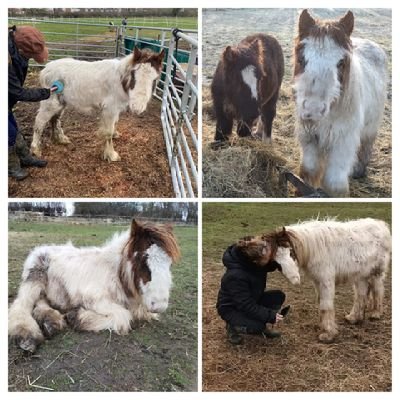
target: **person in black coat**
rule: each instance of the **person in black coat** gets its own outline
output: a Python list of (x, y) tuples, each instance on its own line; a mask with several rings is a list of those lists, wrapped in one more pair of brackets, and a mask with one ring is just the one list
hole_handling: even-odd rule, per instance
[(265, 291), (268, 273), (280, 268), (279, 264), (274, 261), (270, 262), (270, 252), (265, 246), (265, 242), (252, 237), (241, 240), (235, 244), (228, 247), (224, 253), (222, 260), (226, 270), (222, 278), (216, 307), (220, 316), (226, 323), (228, 339), (232, 344), (241, 344), (243, 340), (239, 333), (254, 334), (262, 334), (267, 337), (279, 337), (280, 333), (267, 329), (266, 324), (275, 324), (284, 318), (279, 312), (285, 300), (285, 294), (279, 290), (273, 290)]
[(39, 63), (44, 63), (48, 57), (48, 50), (45, 44), (44, 38), (40, 31), (33, 27), (29, 26), (14, 26), (9, 29), (8, 40), (8, 140), (9, 158), (8, 175), (19, 180), (26, 178), (29, 174), (20, 166), (27, 167), (31, 166), (42, 167), (47, 166), (47, 162), (32, 156), (26, 143), (18, 128), (17, 122), (13, 113), (13, 109), (18, 101), (36, 102), (48, 99), (51, 93), (58, 90), (58, 87), (46, 88), (31, 88), (27, 89), (23, 87), (27, 75), (28, 69), (29, 59), (32, 58)]

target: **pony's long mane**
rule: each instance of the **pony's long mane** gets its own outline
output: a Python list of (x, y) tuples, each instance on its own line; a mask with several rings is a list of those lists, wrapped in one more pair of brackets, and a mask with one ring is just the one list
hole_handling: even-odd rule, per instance
[(165, 251), (174, 263), (180, 258), (180, 251), (175, 236), (172, 231), (172, 227), (168, 225), (161, 225), (145, 222), (140, 224), (133, 235), (129, 239), (126, 245), (127, 255), (130, 260), (135, 252), (142, 252), (149, 248), (151, 245), (155, 244)]

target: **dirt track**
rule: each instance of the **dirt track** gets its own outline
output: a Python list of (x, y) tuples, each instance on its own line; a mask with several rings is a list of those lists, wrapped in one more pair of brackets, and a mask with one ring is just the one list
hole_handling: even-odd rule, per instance
[[(122, 136), (114, 140), (114, 147), (121, 157), (121, 162), (109, 163), (102, 159), (103, 147), (102, 140), (97, 134), (98, 116), (86, 116), (70, 110), (66, 111), (62, 119), (63, 128), (66, 135), (71, 139), (72, 143), (64, 146), (50, 143), (48, 127), (44, 134), (43, 158), (48, 161), (48, 166), (43, 169), (29, 168), (30, 177), (21, 182), (9, 179), (9, 197), (149, 197), (174, 197), (160, 118), (160, 101), (153, 99), (145, 113), (139, 117), (127, 112), (122, 114), (117, 127)], [(39, 104), (35, 103), (19, 103), (15, 111), (20, 130), (30, 142), (35, 118)], [(26, 87), (33, 87), (37, 85), (37, 74), (29, 74)]]
[[(300, 149), (294, 134), (295, 110), (291, 87), (292, 83), (292, 64), (293, 41), (296, 34), (296, 24), (300, 9), (228, 9), (216, 11), (211, 9), (203, 11), (203, 148), (207, 148), (213, 140), (215, 132), (215, 121), (213, 115), (210, 84), (221, 54), (225, 47), (229, 45), (235, 45), (246, 36), (259, 32), (271, 34), (277, 38), (283, 49), (285, 61), (285, 74), (277, 106), (277, 116), (274, 121), (272, 135), (272, 151), (286, 161), (284, 166), (290, 170), (298, 172), (300, 160)], [(371, 39), (380, 44), (386, 51), (389, 63), (389, 74), (388, 93), (384, 116), (374, 148), (372, 158), (368, 168), (368, 174), (366, 178), (350, 181), (350, 197), (391, 197), (392, 129), (392, 107), (391, 102), (392, 94), (391, 75), (392, 67), (391, 63), (392, 45), (391, 31), (392, 27), (391, 9), (354, 9), (355, 25), (353, 36)], [(342, 9), (312, 9), (312, 14), (322, 18), (336, 18), (348, 10)], [(240, 165), (233, 171), (231, 167), (221, 175), (234, 184), (236, 177), (240, 173)], [(246, 197), (260, 197), (254, 188)], [(214, 193), (211, 197), (224, 197), (222, 193)], [(226, 156), (222, 150), (221, 161)], [(206, 160), (207, 155), (205, 152), (202, 160)], [(214, 171), (211, 164), (209, 170)], [(267, 193), (261, 197), (268, 197)], [(234, 139), (236, 134), (231, 135)], [(243, 161), (239, 160), (238, 165)], [(294, 196), (294, 192), (289, 195)]]

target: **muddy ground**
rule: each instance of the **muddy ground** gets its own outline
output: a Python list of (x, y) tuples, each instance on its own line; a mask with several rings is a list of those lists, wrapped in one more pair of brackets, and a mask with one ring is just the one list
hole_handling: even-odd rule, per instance
[[(72, 143), (67, 145), (57, 145), (50, 142), (50, 127), (45, 130), (42, 158), (49, 162), (45, 169), (29, 168), (30, 176), (21, 183), (9, 178), (9, 197), (37, 198), (44, 197), (107, 197), (111, 198), (138, 197), (174, 197), (160, 116), (160, 102), (156, 99), (152, 99), (145, 113), (139, 117), (127, 112), (122, 113), (117, 128), (122, 137), (114, 139), (114, 147), (121, 157), (121, 161), (110, 163), (102, 160), (103, 144), (97, 133), (98, 115), (90, 116), (83, 115), (68, 109), (62, 119), (63, 128), (66, 135), (71, 139)], [(20, 129), (30, 145), (35, 116), (39, 107), (38, 103), (21, 103), (15, 109), (15, 115)], [(34, 87), (38, 86), (38, 72), (29, 74), (25, 87)]]
[[(173, 268), (172, 272), (174, 284), (171, 294), (169, 307), (159, 320), (151, 323), (142, 323), (126, 336), (121, 336), (108, 332), (97, 333), (77, 332), (67, 329), (43, 344), (34, 355), (26, 355), (13, 344), (9, 342), (8, 365), (9, 391), (182, 391), (197, 391), (197, 227), (189, 226), (174, 227), (182, 253), (182, 258)], [(75, 245), (100, 245), (115, 232), (128, 228), (126, 226), (94, 225), (68, 225), (57, 223), (38, 223), (10, 222), (9, 243), (9, 303), (15, 298), (19, 285), (23, 262), (31, 249), (36, 245), (48, 243), (65, 243), (70, 238)]]
[(286, 320), (276, 329), (283, 333), (279, 339), (267, 339), (261, 336), (245, 335), (243, 345), (233, 346), (227, 342), (224, 322), (219, 318), (215, 307), (220, 281), (224, 268), (220, 260), (225, 249), (239, 237), (265, 232), (280, 226), (315, 217), (337, 216), (341, 220), (363, 217), (376, 217), (391, 223), (391, 204), (363, 203), (362, 207), (356, 203), (252, 203), (204, 203), (203, 208), (203, 311), (202, 322), (203, 358), (203, 391), (275, 391), (279, 392), (350, 391), (391, 391), (392, 331), (392, 281), (390, 272), (385, 283), (384, 313), (380, 321), (366, 321), (362, 324), (353, 326), (346, 323), (343, 316), (351, 310), (353, 295), (351, 285), (337, 285), (335, 301), (336, 316), (340, 332), (334, 343), (326, 345), (318, 342), (319, 326), (318, 307), (313, 284), (303, 274), (300, 286), (293, 286), (278, 272), (268, 274), (267, 289), (282, 289), (286, 294), (286, 304), (292, 305)]
[[(268, 150), (284, 160), (283, 166), (294, 172), (298, 172), (300, 160), (300, 148), (294, 135), (295, 111), (291, 88), (292, 80), (292, 63), (293, 41), (296, 34), (296, 24), (300, 9), (227, 9), (217, 10), (203, 10), (203, 165), (207, 167), (204, 173), (210, 175), (204, 177), (204, 182), (210, 182), (209, 187), (202, 187), (206, 197), (282, 197), (269, 194), (277, 190), (262, 190), (264, 183), (250, 182), (252, 187), (236, 188), (236, 194), (222, 188), (216, 188), (218, 179), (224, 179), (233, 185), (237, 181), (236, 177), (245, 173), (241, 168), (254, 168), (254, 162), (247, 166), (245, 156), (240, 158), (235, 166), (230, 154), (223, 150), (219, 152), (221, 162), (230, 166), (220, 172), (220, 166), (213, 156), (208, 157), (209, 145), (213, 140), (215, 132), (215, 122), (213, 114), (210, 84), (222, 51), (229, 45), (235, 45), (248, 35), (260, 32), (271, 34), (277, 38), (283, 49), (285, 60), (285, 74), (277, 106), (277, 116), (274, 121), (272, 137), (273, 141), (272, 146), (268, 146)], [(350, 197), (391, 197), (392, 144), (391, 137), (392, 127), (391, 120), (392, 108), (391, 103), (392, 93), (391, 76), (392, 66), (391, 62), (392, 48), (391, 32), (392, 24), (390, 9), (354, 9), (355, 25), (353, 36), (371, 39), (380, 44), (385, 50), (388, 56), (390, 77), (388, 85), (388, 92), (383, 121), (374, 147), (373, 154), (368, 170), (368, 177), (350, 181)], [(336, 18), (348, 11), (344, 9), (311, 9), (312, 14), (324, 18)], [(260, 152), (264, 152), (265, 145), (260, 143)], [(251, 153), (257, 158), (257, 150)], [(294, 197), (294, 189), (288, 195)], [(254, 175), (248, 179), (254, 181)], [(236, 134), (232, 134), (233, 140)]]

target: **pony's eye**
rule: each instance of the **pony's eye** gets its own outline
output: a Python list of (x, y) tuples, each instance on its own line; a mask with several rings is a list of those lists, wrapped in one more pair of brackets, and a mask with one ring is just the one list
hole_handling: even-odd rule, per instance
[(340, 69), (344, 67), (345, 63), (345, 61), (346, 60), (342, 59), (337, 63), (337, 68), (341, 68)]

